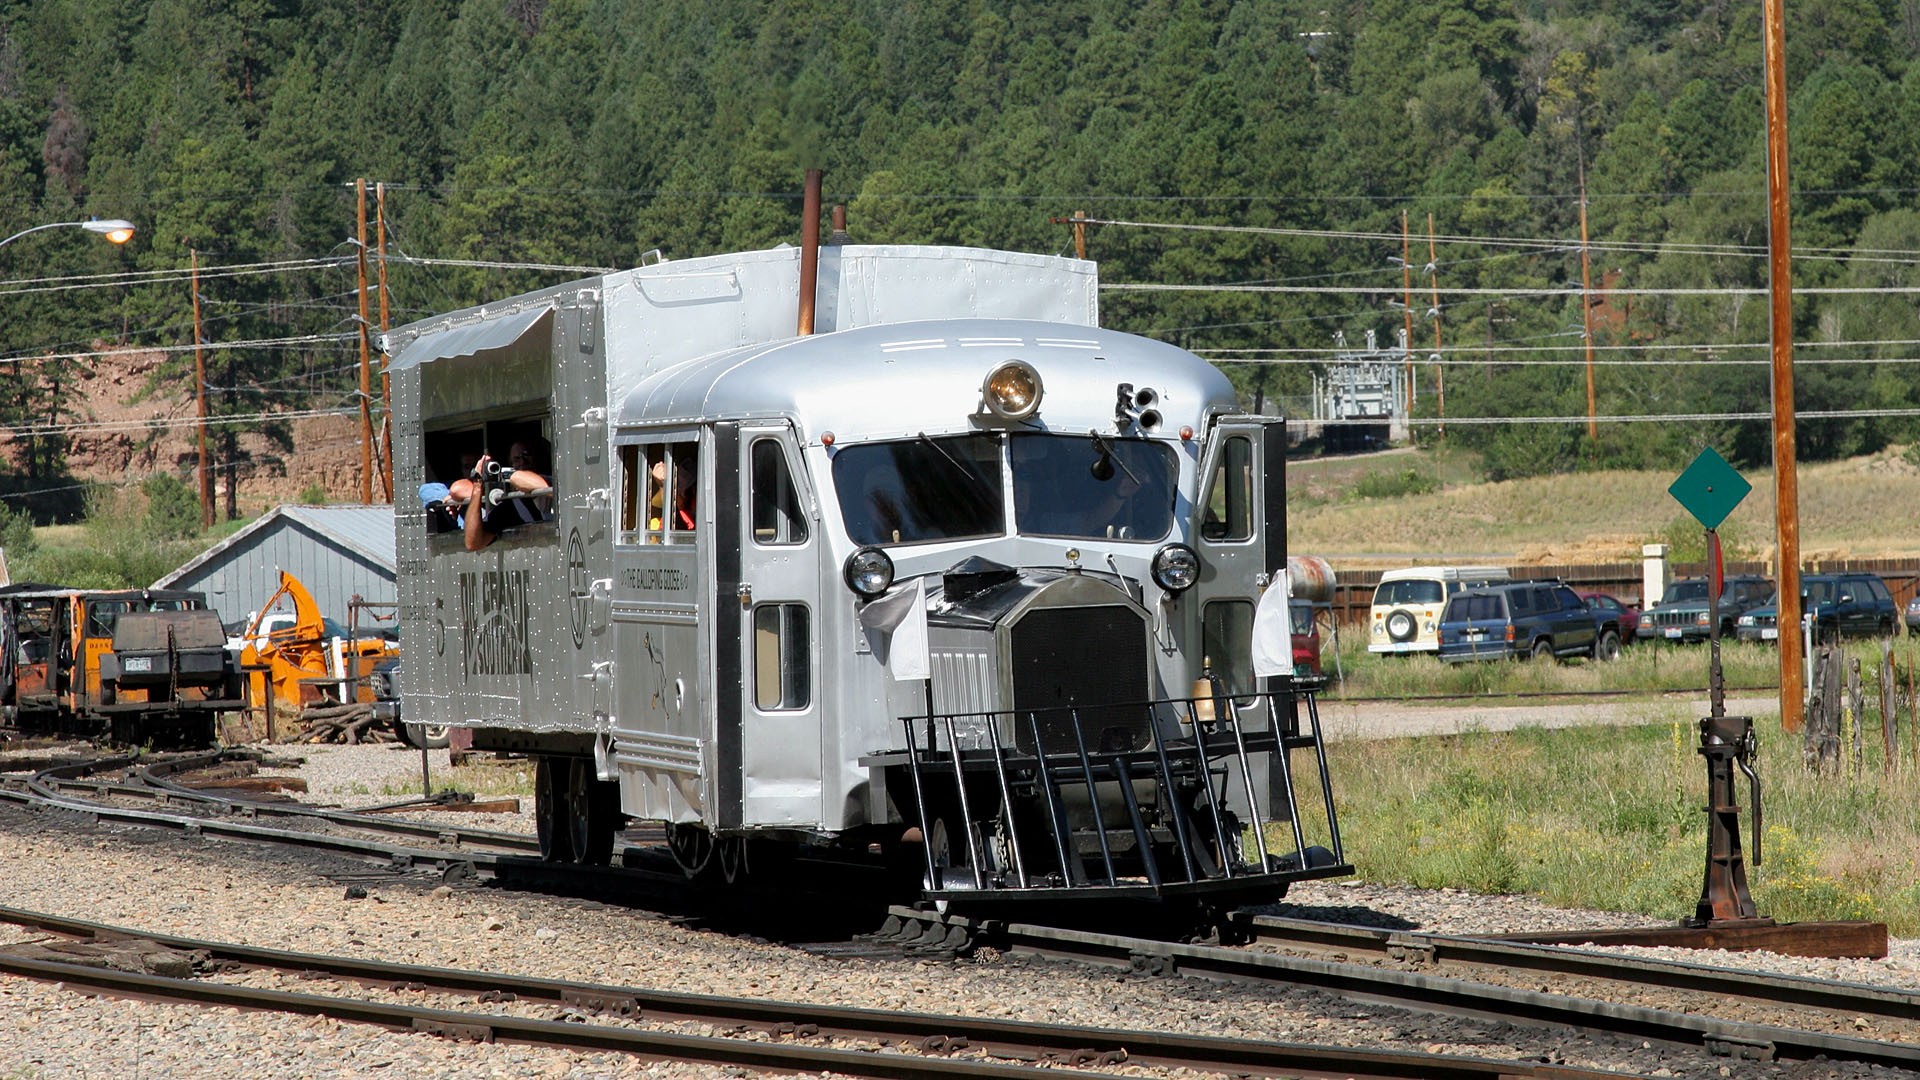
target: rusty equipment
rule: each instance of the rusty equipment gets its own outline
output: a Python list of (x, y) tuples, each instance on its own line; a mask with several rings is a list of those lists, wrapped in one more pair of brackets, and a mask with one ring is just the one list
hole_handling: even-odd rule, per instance
[[(375, 696), (367, 678), (376, 664), (398, 653), (398, 646), (382, 638), (331, 635), (314, 597), (297, 579), (282, 570), (279, 587), (247, 629), (241, 664), (249, 676), (251, 701), (272, 715), (297, 717), (305, 726), (323, 722), (353, 737), (372, 719), (371, 705)], [(292, 606), (291, 624), (260, 630), (283, 598)]]

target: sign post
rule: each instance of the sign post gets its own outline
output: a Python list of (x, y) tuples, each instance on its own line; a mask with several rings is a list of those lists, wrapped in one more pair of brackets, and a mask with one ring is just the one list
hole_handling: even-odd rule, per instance
[(1751, 485), (1717, 452), (1708, 446), (1669, 487), (1669, 493), (1705, 527), (1708, 565), (1708, 605), (1710, 656), (1710, 714), (1700, 722), (1700, 752), (1707, 761), (1709, 833), (1703, 892), (1689, 927), (1711, 928), (1772, 926), (1773, 920), (1759, 915), (1748, 888), (1741, 849), (1733, 774), (1736, 767), (1748, 778), (1754, 821), (1755, 864), (1759, 865), (1762, 828), (1760, 782), (1755, 770), (1757, 747), (1751, 718), (1725, 716), (1719, 607), (1724, 580), (1722, 553), (1717, 528), (1751, 490)]

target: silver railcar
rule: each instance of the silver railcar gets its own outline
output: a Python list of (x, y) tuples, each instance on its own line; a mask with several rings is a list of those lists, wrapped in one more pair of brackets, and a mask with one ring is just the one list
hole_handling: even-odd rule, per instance
[(1292, 880), (1346, 874), (1310, 683), (1255, 673), (1256, 608), (1286, 563), (1282, 424), (1240, 412), (1226, 378), (1190, 352), (1098, 327), (1094, 266), (1078, 260), (962, 248), (844, 245), (658, 262), (414, 324), (390, 334), (396, 491), (454, 478), (465, 456), (536, 436), (552, 445), (552, 519), (508, 529), (477, 553), (425, 511), (396, 515), (406, 716), (471, 729), (475, 747), (534, 755), (542, 852), (552, 860), (605, 861), (626, 818), (662, 821), (687, 872), (736, 879), (760, 845), (829, 845), (894, 853), (916, 865), (930, 899), (981, 904), (1047, 898), (1185, 898), (1218, 907), (1279, 896)]

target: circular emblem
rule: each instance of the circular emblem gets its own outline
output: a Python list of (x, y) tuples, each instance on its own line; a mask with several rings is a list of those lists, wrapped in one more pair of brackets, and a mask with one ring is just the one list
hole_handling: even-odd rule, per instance
[(574, 528), (570, 533), (567, 552), (568, 566), (568, 586), (570, 602), (571, 628), (573, 641), (577, 650), (584, 647), (589, 613), (591, 585), (588, 578), (583, 542), (578, 529)]

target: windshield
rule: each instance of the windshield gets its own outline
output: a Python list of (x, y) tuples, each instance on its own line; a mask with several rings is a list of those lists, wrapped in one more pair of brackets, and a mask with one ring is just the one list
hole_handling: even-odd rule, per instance
[(1155, 442), (1063, 435), (1015, 434), (1010, 441), (1017, 532), (1027, 535), (1074, 538), (1158, 541), (1172, 529), (1176, 460), (1171, 448)]
[(996, 435), (971, 434), (849, 446), (834, 455), (832, 470), (840, 507), (850, 538), (858, 544), (897, 544), (996, 535), (1005, 529), (1001, 459)]
[(1690, 602), (1705, 602), (1708, 598), (1707, 582), (1702, 581), (1681, 581), (1671, 585), (1662, 603), (1667, 604)]
[(1445, 591), (1441, 582), (1431, 579), (1404, 579), (1381, 583), (1376, 590), (1373, 603), (1380, 606), (1404, 604), (1438, 604), (1445, 599)]

